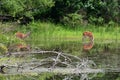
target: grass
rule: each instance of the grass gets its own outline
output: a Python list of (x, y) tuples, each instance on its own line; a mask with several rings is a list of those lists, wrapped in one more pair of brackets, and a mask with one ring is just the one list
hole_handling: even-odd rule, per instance
[[(48, 22), (33, 22), (27, 25), (18, 25), (14, 23), (8, 23), (4, 24), (0, 23), (2, 25), (0, 26), (1, 30), (0, 30), (2, 33), (1, 32), (0, 37), (2, 36), (7, 37), (3, 40), (5, 41), (1, 40), (0, 41), (2, 43), (8, 43), (13, 44), (17, 42), (23, 42), (31, 45), (32, 48), (36, 48), (35, 47), (43, 49), (50, 49), (54, 48), (58, 46), (64, 50), (63, 48), (66, 48), (72, 45), (73, 47), (78, 47), (77, 51), (78, 50), (81, 50), (82, 46), (82, 33), (85, 31), (91, 31), (94, 35), (95, 41), (93, 42), (101, 44), (108, 43), (110, 43), (118, 41), (119, 43), (120, 35), (120, 27), (118, 26), (107, 26), (109, 25), (99, 26), (92, 25), (84, 26), (79, 26), (74, 29), (68, 28), (70, 27), (63, 26), (59, 24), (55, 24)], [(18, 31), (25, 33), (29, 32), (30, 31), (32, 32), (30, 36), (23, 41), (18, 39), (16, 39), (15, 34)], [(72, 48), (74, 49), (76, 48)]]
[[(88, 26), (88, 28), (85, 28), (81, 26), (79, 28), (75, 29), (72, 29), (74, 30), (67, 28), (69, 29), (63, 28), (64, 26), (59, 25), (55, 25), (51, 23), (37, 23), (38, 24), (40, 25), (35, 25), (36, 23), (32, 23), (34, 24), (30, 24), (31, 28), (31, 29), (33, 33), (31, 36), (31, 41), (35, 42), (37, 41), (41, 41), (43, 44), (45, 40), (45, 44), (47, 42), (48, 44), (53, 41), (53, 42), (55, 41), (59, 42), (66, 41), (81, 41), (82, 37), (82, 33), (85, 31), (89, 31), (93, 32), (95, 39), (96, 40), (113, 40), (117, 39), (115, 38), (120, 39), (120, 37), (118, 36), (120, 33), (118, 33), (120, 30), (120, 28), (117, 28), (117, 29), (113, 27), (112, 28), (110, 27), (106, 27), (100, 26), (102, 27), (94, 26)], [(36, 28), (36, 31), (33, 29)]]

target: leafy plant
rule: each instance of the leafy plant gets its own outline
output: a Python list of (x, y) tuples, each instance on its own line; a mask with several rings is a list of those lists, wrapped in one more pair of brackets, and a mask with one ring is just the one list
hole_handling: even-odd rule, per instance
[(65, 17), (65, 15), (77, 12), (82, 6), (83, 5), (81, 1), (82, 0), (54, 0), (55, 2), (55, 6), (52, 7), (51, 14), (50, 14), (52, 18), (56, 21), (60, 21), (61, 17), (62, 19), (64, 15)]
[(93, 17), (92, 16), (89, 18), (89, 22), (92, 24), (101, 25), (103, 25), (104, 21), (105, 20), (101, 17), (97, 17), (99, 18)]
[(47, 12), (54, 4), (53, 0), (34, 0), (36, 1), (30, 0), (0, 0), (1, 1), (0, 10), (1, 14), (11, 15), (11, 16), (19, 18), (24, 17), (24, 16), (29, 17), (33, 19), (35, 17), (33, 16), (39, 15), (44, 12)]
[(74, 28), (82, 24), (83, 20), (82, 21), (83, 16), (79, 14), (75, 13), (70, 13), (72, 14), (68, 14), (62, 18), (64, 19), (60, 21), (65, 25), (70, 26), (73, 28)]

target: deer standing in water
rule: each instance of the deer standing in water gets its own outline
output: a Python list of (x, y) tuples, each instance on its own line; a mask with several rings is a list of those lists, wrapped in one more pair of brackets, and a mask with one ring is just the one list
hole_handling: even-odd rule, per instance
[(93, 46), (94, 41), (94, 37), (92, 33), (93, 32), (85, 31), (83, 34), (83, 42), (85, 37), (86, 39), (88, 37), (89, 38), (89, 42), (84, 44), (83, 47), (84, 50), (90, 50)]
[(32, 33), (30, 32), (29, 32), (25, 34), (20, 32), (16, 32), (18, 33), (15, 33), (16, 37), (21, 38), (19, 39), (24, 39), (30, 35)]

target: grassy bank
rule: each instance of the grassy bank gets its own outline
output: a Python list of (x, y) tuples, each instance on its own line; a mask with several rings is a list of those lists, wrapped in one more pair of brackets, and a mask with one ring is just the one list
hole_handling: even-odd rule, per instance
[[(85, 31), (89, 31), (93, 32), (95, 40), (95, 44), (100, 44), (113, 43), (113, 44), (117, 42), (115, 41), (119, 42), (120, 36), (120, 27), (118, 26), (107, 26), (109, 25), (101, 26), (96, 26), (92, 25), (84, 26), (79, 26), (73, 29), (73, 28), (68, 27), (57, 24), (55, 24), (48, 22), (33, 22), (27, 25), (19, 25), (15, 23), (8, 23), (4, 24), (0, 23), (0, 38), (0, 42), (5, 44), (5, 45), (17, 43), (21, 42), (24, 43), (30, 44), (32, 48), (47, 49), (52, 49), (50, 50), (56, 49), (58, 48), (63, 50), (65, 49), (69, 49), (68, 51), (72, 50), (76, 50), (78, 51), (82, 49), (82, 33)], [(30, 37), (29, 37), (24, 40), (20, 40), (15, 37), (15, 33), (19, 31), (20, 32), (26, 33), (30, 31), (31, 31), (31, 33)]]

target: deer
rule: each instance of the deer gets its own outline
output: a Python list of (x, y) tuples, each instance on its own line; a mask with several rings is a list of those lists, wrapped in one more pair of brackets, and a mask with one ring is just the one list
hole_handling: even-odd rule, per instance
[(93, 32), (85, 31), (83, 34), (83, 40), (84, 42), (84, 38), (88, 37), (89, 38), (89, 42), (84, 44), (83, 47), (84, 50), (89, 50), (93, 47), (94, 41), (94, 37), (92, 33)]
[(15, 35), (17, 38), (24, 39), (30, 35), (32, 33), (30, 32), (29, 32), (25, 34), (20, 32), (16, 32), (18, 33), (15, 33)]
[(92, 33), (93, 32), (85, 31), (83, 34), (84, 39), (86, 37), (90, 37), (88, 38), (92, 41), (94, 41), (94, 37)]

